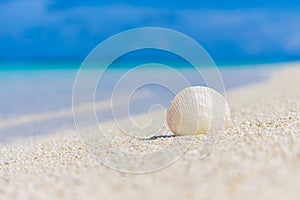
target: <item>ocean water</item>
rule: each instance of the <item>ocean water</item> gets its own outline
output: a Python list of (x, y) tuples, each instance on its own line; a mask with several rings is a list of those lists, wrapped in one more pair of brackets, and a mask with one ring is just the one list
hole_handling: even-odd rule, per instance
[[(0, 142), (10, 142), (17, 138), (39, 135), (43, 135), (64, 129), (75, 129), (72, 111), (72, 96), (73, 88), (79, 66), (73, 67), (72, 63), (58, 63), (45, 65), (45, 63), (24, 63), (22, 64), (1, 64), (0, 67)], [(167, 108), (175, 94), (172, 92), (187, 86), (183, 83), (179, 76), (183, 76), (188, 81), (190, 85), (206, 85), (205, 79), (189, 67), (183, 68), (165, 69), (157, 67), (153, 68), (141, 68), (135, 71), (127, 67), (116, 67), (106, 70), (95, 89), (95, 100), (97, 103), (108, 102), (112, 99), (116, 102), (125, 102), (125, 104), (118, 104), (116, 109), (125, 111), (118, 113), (118, 117), (125, 117), (128, 111), (132, 114), (136, 114), (147, 112), (152, 105), (162, 105), (162, 107)], [(258, 83), (267, 79), (273, 70), (284, 66), (284, 64), (277, 64), (275, 65), (259, 65), (237, 66), (233, 67), (227, 66), (218, 68), (224, 84), (225, 93), (235, 88), (254, 83)], [(115, 117), (112, 112), (110, 104), (97, 110), (97, 116), (101, 122), (111, 120)], [(82, 89), (79, 96), (76, 100), (76, 106), (92, 103), (86, 100), (89, 91), (88, 87), (87, 90)], [(210, 72), (210, 69), (203, 69), (212, 80), (217, 77), (215, 73)], [(96, 75), (91, 71), (91, 77)], [(85, 87), (85, 82), (82, 82), (83, 88)], [(111, 96), (113, 91), (115, 92), (113, 98)], [(176, 70), (178, 77), (174, 73)], [(163, 87), (160, 82), (165, 84)]]

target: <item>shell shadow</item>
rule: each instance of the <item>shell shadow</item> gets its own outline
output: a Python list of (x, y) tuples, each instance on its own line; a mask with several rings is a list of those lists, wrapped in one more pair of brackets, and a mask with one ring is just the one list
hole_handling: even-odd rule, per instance
[(143, 139), (146, 140), (154, 140), (162, 138), (169, 138), (176, 137), (176, 135), (161, 135), (157, 136), (153, 136), (149, 138)]

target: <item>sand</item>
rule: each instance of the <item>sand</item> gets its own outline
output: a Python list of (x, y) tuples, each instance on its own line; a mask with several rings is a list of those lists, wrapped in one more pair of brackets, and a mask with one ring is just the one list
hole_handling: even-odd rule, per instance
[[(237, 89), (227, 94), (232, 116), (231, 124), (226, 131), (222, 132), (218, 141), (209, 155), (202, 159), (199, 158), (200, 148), (207, 136), (198, 136), (192, 139), (193, 143), (184, 154), (174, 164), (154, 172), (141, 174), (123, 173), (102, 165), (91, 152), (91, 146), (97, 148), (97, 144), (91, 142), (90, 146), (84, 145), (75, 130), (62, 130), (46, 136), (24, 139), (0, 147), (0, 199), (143, 199), (299, 199), (300, 177), (300, 84), (300, 64), (290, 64), (286, 68), (275, 71), (271, 78), (265, 82)], [(117, 130), (112, 140), (114, 145), (136, 153), (154, 151), (167, 144), (175, 146), (182, 142), (191, 141), (191, 137), (174, 137), (158, 138), (151, 140), (139, 140), (128, 137), (118, 136)], [(110, 147), (103, 145), (99, 154), (110, 153)], [(131, 167), (144, 167), (144, 162)]]

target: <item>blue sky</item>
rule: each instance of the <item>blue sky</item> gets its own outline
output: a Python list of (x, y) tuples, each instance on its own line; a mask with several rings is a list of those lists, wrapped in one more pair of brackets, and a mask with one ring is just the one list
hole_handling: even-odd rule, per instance
[(116, 33), (133, 28), (148, 26), (156, 26), (170, 28), (185, 33), (198, 41), (209, 53), (215, 60), (249, 60), (253, 59), (260, 60), (290, 60), (300, 59), (300, 1), (278, 1), (274, 0), (261, 1), (257, 0), (236, 2), (232, 1), (176, 1), (162, 0), (142, 1), (138, 0), (118, 1), (104, 0), (96, 1), (88, 0), (84, 1), (60, 0), (0, 0), (0, 59), (8, 60), (25, 59), (48, 59), (77, 58), (82, 59), (100, 42)]

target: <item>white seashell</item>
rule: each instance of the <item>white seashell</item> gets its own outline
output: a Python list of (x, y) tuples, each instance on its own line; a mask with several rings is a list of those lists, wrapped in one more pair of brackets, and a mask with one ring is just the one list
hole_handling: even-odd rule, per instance
[(177, 135), (194, 135), (206, 133), (210, 133), (222, 130), (228, 123), (230, 119), (230, 112), (228, 104), (225, 98), (219, 93), (213, 89), (206, 87), (198, 86), (186, 88), (178, 93), (173, 100), (167, 112), (167, 123), (172, 132)]

